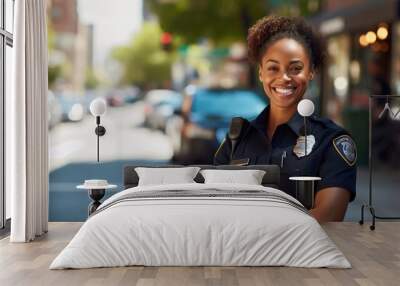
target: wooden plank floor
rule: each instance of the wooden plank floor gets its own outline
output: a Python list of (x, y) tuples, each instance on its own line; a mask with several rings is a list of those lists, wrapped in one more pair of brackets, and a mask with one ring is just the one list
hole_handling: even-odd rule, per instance
[(81, 285), (130, 285), (143, 286), (164, 285), (168, 286), (191, 285), (225, 285), (229, 286), (240, 285), (244, 286), (279, 285), (359, 285), (363, 286), (378, 285), (387, 286), (400, 284), (400, 222), (379, 222), (374, 232), (369, 230), (368, 225), (360, 226), (355, 223), (331, 223), (324, 225), (326, 231), (344, 253), (352, 264), (353, 268), (348, 270), (334, 269), (312, 269), (281, 267), (130, 267), (77, 270), (48, 270), (49, 264), (79, 229), (82, 223), (50, 223), (49, 233), (31, 243), (23, 244), (10, 244), (8, 238), (0, 240), (0, 286), (32, 285), (66, 285), (70, 286)]

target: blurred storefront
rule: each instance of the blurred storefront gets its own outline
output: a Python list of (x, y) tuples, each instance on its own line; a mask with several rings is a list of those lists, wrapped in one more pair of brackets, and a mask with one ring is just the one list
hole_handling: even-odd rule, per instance
[(309, 19), (326, 38), (326, 48), (327, 52), (326, 63), (321, 73), (320, 87), (320, 102), (322, 115), (329, 117), (349, 130), (357, 142), (359, 154), (359, 162), (364, 165), (367, 161), (368, 147), (368, 107), (370, 94), (400, 94), (400, 1), (396, 0), (375, 1), (367, 0), (337, 1), (329, 0), (324, 3), (322, 12)]
[(47, 0), (47, 17), (50, 41), (49, 48), (49, 60), (50, 74), (57, 66), (61, 69), (54, 85), (50, 82), (50, 88), (58, 90), (68, 90), (76, 92), (82, 92), (85, 87), (86, 75), (88, 70), (92, 70), (93, 66), (93, 50), (94, 30), (93, 25), (81, 23), (78, 11), (78, 0), (65, 1), (61, 0)]

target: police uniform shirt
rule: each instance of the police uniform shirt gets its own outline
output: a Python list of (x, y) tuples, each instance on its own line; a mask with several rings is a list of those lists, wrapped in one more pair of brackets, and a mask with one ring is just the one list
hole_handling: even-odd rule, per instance
[[(236, 145), (232, 159), (239, 161), (244, 161), (251, 165), (262, 164), (272, 164), (281, 166), (281, 190), (295, 197), (295, 182), (288, 179), (292, 176), (317, 176), (323, 179), (317, 183), (317, 191), (329, 187), (339, 187), (348, 190), (351, 194), (351, 201), (355, 199), (356, 189), (356, 164), (357, 156), (355, 143), (346, 131), (328, 119), (318, 118), (312, 116), (307, 118), (307, 156), (304, 156), (304, 118), (297, 113), (285, 124), (279, 125), (276, 129), (272, 139), (268, 138), (267, 131), (269, 107), (268, 105), (260, 115), (248, 124)], [(231, 158), (231, 143), (227, 135), (216, 153), (214, 159), (214, 164), (230, 164)]]

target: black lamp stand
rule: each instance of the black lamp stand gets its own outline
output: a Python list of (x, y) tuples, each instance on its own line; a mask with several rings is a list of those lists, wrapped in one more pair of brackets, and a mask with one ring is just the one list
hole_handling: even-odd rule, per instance
[(307, 156), (307, 130), (306, 125), (307, 119), (306, 121), (306, 116), (304, 116), (304, 128), (305, 144), (305, 156)]
[(96, 116), (96, 121), (97, 127), (95, 129), (95, 133), (97, 136), (97, 162), (99, 162), (99, 137), (105, 135), (106, 131), (105, 127), (101, 126), (100, 123), (100, 116)]
[(97, 209), (101, 204), (100, 200), (104, 197), (105, 193), (105, 189), (90, 189), (89, 192), (89, 196), (92, 200), (88, 207), (88, 216), (89, 216), (97, 210)]

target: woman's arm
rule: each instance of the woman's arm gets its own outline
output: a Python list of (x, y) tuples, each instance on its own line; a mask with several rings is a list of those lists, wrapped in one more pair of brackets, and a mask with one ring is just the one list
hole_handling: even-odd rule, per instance
[(315, 199), (314, 208), (310, 210), (311, 215), (320, 223), (332, 221), (342, 221), (345, 215), (349, 200), (350, 200), (350, 192), (345, 189), (336, 187), (330, 187), (321, 190), (316, 193)]

